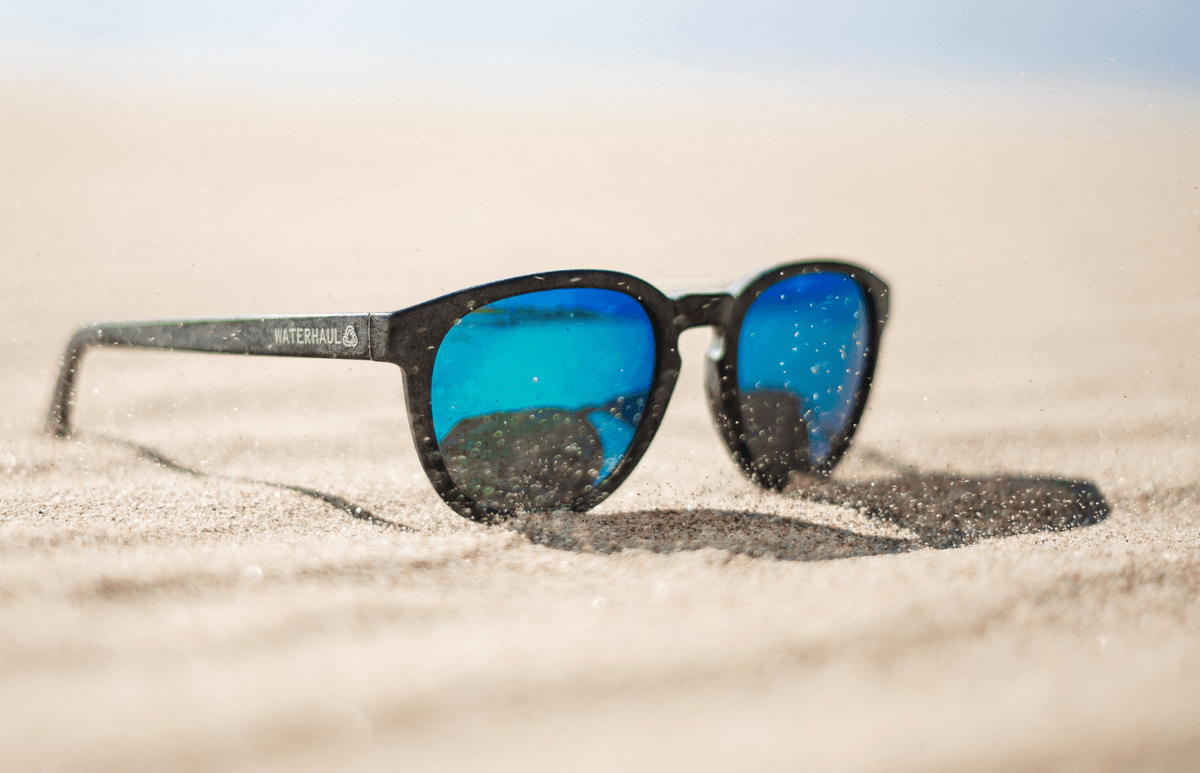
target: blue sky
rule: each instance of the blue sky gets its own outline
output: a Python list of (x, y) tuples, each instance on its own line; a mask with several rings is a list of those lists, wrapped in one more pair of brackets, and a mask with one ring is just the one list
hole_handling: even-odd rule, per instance
[(945, 0), (810, 2), (701, 0), (696, 2), (611, 0), (578, 0), (574, 2), (451, 0), (445, 3), (368, 0), (345, 2), (213, 0), (205, 3), (132, 0), (6, 0), (0, 7), (0, 41), (10, 50), (54, 52), (275, 58), (305, 56), (376, 61), (511, 61), (586, 65), (644, 61), (686, 66), (749, 68), (802, 68), (835, 61), (885, 66), (898, 62), (950, 68), (1044, 70), (1111, 67), (1200, 76), (1200, 3), (1175, 0), (1033, 2), (952, 2)]

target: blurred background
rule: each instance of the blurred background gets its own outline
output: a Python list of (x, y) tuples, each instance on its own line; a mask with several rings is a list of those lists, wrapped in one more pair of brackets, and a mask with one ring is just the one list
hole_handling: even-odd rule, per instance
[(541, 2), (258, 2), (152, 3), (128, 1), (51, 0), (47, 3), (15, 0), (0, 10), (1, 39), (9, 59), (28, 62), (25, 74), (6, 67), (8, 77), (47, 76), (86, 79), (99, 73), (70, 72), (72, 64), (102, 65), (109, 76), (137, 80), (155, 71), (223, 66), (294, 68), (298, 71), (400, 64), (552, 65), (591, 68), (635, 76), (657, 66), (755, 73), (847, 72), (866, 76), (895, 75), (926, 70), (984, 78), (1023, 72), (1044, 75), (1074, 74), (1086, 80), (1147, 82), (1193, 77), (1200, 73), (1200, 57), (1194, 44), (1200, 25), (1200, 8), (1178, 0), (970, 3), (936, 0), (889, 2), (858, 0), (836, 4), (801, 2), (579, 2), (568, 4)]

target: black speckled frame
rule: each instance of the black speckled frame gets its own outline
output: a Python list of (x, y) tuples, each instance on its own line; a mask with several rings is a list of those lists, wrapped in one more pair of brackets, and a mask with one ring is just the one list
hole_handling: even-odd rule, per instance
[(659, 427), (681, 367), (677, 341), (682, 330), (711, 325), (717, 338), (708, 353), (707, 389), (716, 424), (730, 452), (748, 476), (763, 487), (779, 489), (787, 483), (787, 475), (755, 470), (746, 447), (737, 388), (737, 333), (748, 308), (769, 286), (800, 273), (827, 272), (848, 276), (863, 290), (871, 317), (865, 368), (849, 422), (818, 469), (803, 470), (827, 475), (845, 453), (865, 408), (888, 310), (889, 289), (883, 281), (864, 268), (835, 260), (812, 260), (775, 266), (716, 293), (688, 293), (670, 297), (637, 277), (601, 269), (558, 271), (513, 278), (462, 290), (400, 311), (381, 313), (94, 323), (75, 332), (65, 353), (46, 425), (48, 433), (62, 437), (69, 436), (74, 381), (83, 352), (93, 346), (119, 346), (202, 352), (369, 360), (393, 363), (402, 369), (411, 432), (423, 467), (438, 494), (455, 512), (481, 522), (501, 521), (513, 512), (481, 505), (460, 489), (449, 475), (434, 433), (430, 401), (432, 369), (439, 345), (452, 326), (470, 311), (495, 301), (532, 292), (564, 288), (614, 289), (636, 299), (645, 309), (654, 328), (657, 361), (646, 407), (629, 449), (616, 468), (598, 485), (559, 508), (580, 511), (594, 507), (620, 486), (644, 454)]

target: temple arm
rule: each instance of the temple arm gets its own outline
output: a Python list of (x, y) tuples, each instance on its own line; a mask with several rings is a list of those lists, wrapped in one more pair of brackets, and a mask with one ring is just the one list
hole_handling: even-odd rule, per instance
[(353, 315), (265, 317), (242, 319), (182, 320), (96, 323), (80, 329), (72, 338), (64, 355), (46, 426), (51, 435), (65, 436), (70, 433), (69, 419), (75, 378), (83, 352), (94, 346), (118, 346), (169, 350), (261, 355), (372, 360), (373, 348), (380, 349), (382, 341), (373, 341), (373, 337), (383, 337), (387, 314), (354, 314)]

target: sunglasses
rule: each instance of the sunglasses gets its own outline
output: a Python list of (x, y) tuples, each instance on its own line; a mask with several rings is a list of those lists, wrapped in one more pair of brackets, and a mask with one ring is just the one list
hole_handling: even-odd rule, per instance
[(73, 335), (64, 357), (46, 428), (53, 436), (69, 436), (74, 382), (82, 353), (92, 346), (119, 346), (188, 351), (383, 361), (401, 367), (411, 430), (421, 463), (437, 493), (456, 513), (483, 522), (495, 522), (522, 511), (586, 510), (600, 503), (626, 479), (646, 451), (661, 422), (679, 372), (678, 337), (683, 330), (706, 325), (716, 329), (707, 354), (707, 395), (716, 426), (732, 457), (753, 482), (767, 489), (782, 489), (794, 472), (828, 473), (845, 453), (866, 404), (888, 307), (888, 286), (871, 272), (849, 263), (820, 260), (783, 264), (749, 277), (723, 292), (668, 295), (634, 276), (601, 270), (559, 271), (514, 278), (478, 286), (395, 312), (345, 315), (109, 322), (89, 325)]

